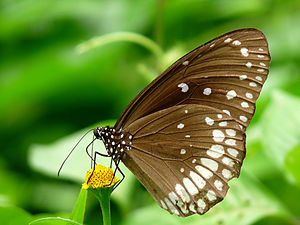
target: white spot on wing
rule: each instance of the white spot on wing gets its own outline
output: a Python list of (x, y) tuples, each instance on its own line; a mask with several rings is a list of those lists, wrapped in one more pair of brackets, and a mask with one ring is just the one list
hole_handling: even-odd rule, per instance
[(207, 197), (209, 201), (213, 201), (217, 199), (216, 196), (215, 192), (211, 190), (209, 190), (206, 195), (206, 197)]
[(209, 126), (212, 126), (214, 124), (214, 120), (209, 117), (207, 117), (206, 116), (205, 121)]
[(264, 58), (264, 55), (257, 55), (258, 58)]
[(241, 105), (243, 108), (249, 108), (249, 104), (246, 102), (242, 102)]
[(226, 129), (225, 131), (228, 135), (234, 137), (232, 136), (236, 136), (236, 131), (232, 129)]
[(218, 163), (215, 161), (211, 159), (205, 158), (201, 158), (200, 160), (203, 165), (207, 167), (213, 171), (217, 171), (218, 167)]
[(203, 92), (204, 95), (210, 95), (211, 93), (211, 88), (205, 88)]
[(242, 55), (246, 57), (249, 56), (248, 49), (246, 48), (241, 48), (240, 50)]
[(187, 66), (189, 63), (189, 61), (184, 61), (182, 64), (182, 65)]
[(225, 157), (222, 159), (222, 161), (224, 164), (229, 166), (232, 167), (234, 166), (234, 162), (231, 158)]
[(255, 82), (251, 82), (250, 81), (249, 86), (253, 87), (257, 87), (257, 84)]
[(250, 93), (248, 91), (245, 95), (247, 98), (252, 99), (253, 97), (254, 96)]
[(191, 195), (194, 195), (200, 192), (198, 190), (196, 187), (193, 183), (189, 178), (183, 178), (183, 183), (186, 188)]
[(248, 118), (247, 120), (247, 117), (243, 116), (240, 116), (240, 120), (244, 122), (247, 122)]
[(231, 90), (227, 92), (226, 96), (228, 100), (229, 100), (237, 96), (236, 92), (233, 90)]
[(247, 75), (241, 75), (239, 76), (240, 80), (245, 80), (247, 77)]
[(236, 40), (231, 43), (234, 45), (238, 45), (236, 46), (241, 45), (241, 42), (238, 40)]
[(164, 201), (162, 200), (160, 200), (161, 205), (164, 209), (168, 210), (168, 209)]
[(166, 198), (164, 199), (171, 212), (177, 214), (176, 211), (178, 212), (176, 208), (175, 207), (168, 198)]
[(222, 172), (223, 177), (227, 179), (229, 179), (233, 176), (232, 175), (231, 171), (227, 169), (223, 169)]
[(177, 204), (175, 203), (179, 200), (177, 196), (174, 192), (170, 192), (168, 195), (170, 200), (171, 200), (173, 204)]
[(231, 38), (227, 38), (227, 39), (223, 41), (226, 43), (228, 43), (232, 41), (232, 39)]
[(252, 67), (252, 63), (251, 62), (247, 62), (246, 65), (246, 67), (251, 68)]
[(199, 165), (198, 165), (194, 167), (196, 168), (195, 169), (206, 179), (208, 179), (212, 177), (213, 175), (213, 173), (209, 170)]
[(185, 154), (186, 152), (186, 150), (185, 149), (181, 149), (180, 154)]
[(221, 145), (213, 145), (209, 148), (211, 149), (208, 149), (206, 153), (208, 153), (206, 154), (214, 158), (218, 158), (222, 156), (224, 153), (224, 147)]
[(182, 88), (181, 91), (183, 92), (187, 92), (189, 90), (189, 86), (185, 83), (182, 83), (178, 84), (178, 87)]
[(258, 63), (262, 66), (266, 66), (266, 64), (262, 62)]
[(181, 123), (177, 125), (177, 128), (180, 129), (184, 128), (184, 124), (182, 123)]
[(263, 71), (264, 73), (264, 69), (260, 68), (258, 69), (257, 70), (257, 71), (262, 73)]
[(186, 191), (183, 187), (182, 185), (178, 184), (176, 184), (175, 189), (177, 193), (181, 198), (184, 202), (190, 202), (190, 197)]
[(213, 140), (216, 142), (222, 142), (224, 140), (225, 136), (223, 132), (219, 130), (213, 130), (212, 135), (213, 133)]
[(182, 201), (177, 201), (176, 205), (177, 205), (184, 214), (188, 214), (189, 212), (186, 207), (186, 203), (185, 205)]
[(219, 190), (222, 191), (223, 185), (223, 183), (221, 181), (217, 180), (215, 180), (214, 183), (215, 187)]
[(198, 210), (200, 213), (203, 213), (206, 206), (206, 203), (201, 199), (200, 198), (197, 202), (197, 206), (199, 207)]
[(223, 121), (219, 123), (219, 127), (220, 126), (222, 127), (227, 126), (227, 122), (225, 121)]
[(237, 157), (238, 153), (238, 151), (236, 149), (232, 148), (228, 148), (227, 150), (229, 154), (235, 157)]
[(225, 143), (228, 145), (235, 146), (236, 144), (236, 140), (232, 139), (229, 139), (225, 140)]
[(193, 202), (191, 202), (189, 206), (189, 210), (195, 213), (196, 213), (195, 207), (195, 203)]
[(222, 110), (223, 112), (230, 116), (231, 116), (230, 112), (227, 110)]
[(190, 176), (194, 182), (198, 187), (200, 189), (204, 189), (202, 188), (206, 185), (206, 181), (196, 173), (194, 171), (190, 171)]

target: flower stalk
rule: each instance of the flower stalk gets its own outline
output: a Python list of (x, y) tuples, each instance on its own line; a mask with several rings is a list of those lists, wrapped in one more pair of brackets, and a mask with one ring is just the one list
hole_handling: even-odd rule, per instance
[(99, 201), (102, 212), (103, 220), (103, 224), (106, 225), (111, 225), (111, 221), (110, 200), (110, 196), (113, 190), (114, 185), (120, 180), (114, 176), (114, 173), (111, 168), (105, 167), (101, 165), (97, 165), (96, 164), (95, 169), (88, 170), (85, 178), (85, 182), (82, 185), (82, 189), (86, 189), (93, 193), (98, 200)]

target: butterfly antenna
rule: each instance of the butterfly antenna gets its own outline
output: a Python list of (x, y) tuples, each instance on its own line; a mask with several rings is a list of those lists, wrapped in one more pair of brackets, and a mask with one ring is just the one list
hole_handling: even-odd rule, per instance
[(58, 171), (57, 176), (59, 176), (62, 169), (65, 163), (69, 157), (72, 153), (82, 140), (89, 132), (93, 130), (94, 129), (91, 129), (87, 131), (79, 140), (69, 153), (62, 163)]

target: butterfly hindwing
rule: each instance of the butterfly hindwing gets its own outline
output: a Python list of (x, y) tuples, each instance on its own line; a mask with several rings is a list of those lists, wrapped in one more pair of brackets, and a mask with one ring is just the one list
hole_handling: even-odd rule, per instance
[(233, 177), (239, 176), (242, 163), (245, 156), (245, 135), (240, 129), (237, 122), (231, 117), (220, 110), (205, 106), (189, 104), (187, 105), (175, 106), (156, 112), (137, 120), (128, 126), (124, 132), (131, 134), (133, 136), (131, 148), (126, 154), (122, 161), (137, 177), (160, 205), (171, 213), (179, 215), (184, 217), (196, 213), (203, 214), (213, 206), (224, 198), (228, 190), (228, 186), (227, 182)]

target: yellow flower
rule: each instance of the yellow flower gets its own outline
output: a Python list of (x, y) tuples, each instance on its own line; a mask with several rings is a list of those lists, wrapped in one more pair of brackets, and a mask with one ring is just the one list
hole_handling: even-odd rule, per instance
[[(98, 165), (95, 166), (95, 169), (90, 169), (86, 174), (85, 181), (82, 185), (82, 189), (87, 189), (90, 187), (94, 188), (94, 189), (98, 188), (109, 187), (113, 186), (115, 183), (119, 181), (119, 178), (115, 177), (114, 174), (113, 170), (111, 168), (103, 166), (98, 164)], [(111, 182), (112, 178), (114, 180)], [(92, 173), (92, 177), (91, 175)], [(89, 182), (88, 180), (89, 178)]]

